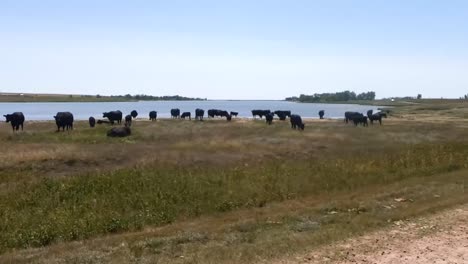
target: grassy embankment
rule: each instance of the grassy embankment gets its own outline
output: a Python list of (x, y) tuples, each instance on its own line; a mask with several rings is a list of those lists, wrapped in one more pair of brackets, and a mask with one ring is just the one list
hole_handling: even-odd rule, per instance
[[(5, 124), (0, 125), (0, 143), (3, 147), (0, 155), (0, 250), (4, 253), (0, 260), (17, 262), (35, 260), (40, 261), (84, 262), (121, 261), (228, 263), (266, 261), (383, 226), (396, 221), (435, 211), (468, 201), (467, 193), (468, 152), (466, 108), (456, 103), (448, 107), (434, 104), (416, 105), (392, 110), (395, 116), (384, 121), (386, 125), (367, 128), (348, 126), (337, 120), (308, 121), (304, 132), (292, 131), (286, 123), (277, 122), (270, 127), (259, 121), (238, 120), (230, 123), (221, 120), (200, 122), (161, 120), (154, 122), (135, 121), (133, 136), (125, 139), (109, 139), (104, 136), (107, 127), (87, 128), (85, 123), (79, 123), (71, 133), (54, 133), (54, 124), (45, 122), (27, 124), (25, 132), (13, 134)], [(47, 246), (39, 250), (11, 250)], [(66, 241), (89, 239), (82, 242)]]

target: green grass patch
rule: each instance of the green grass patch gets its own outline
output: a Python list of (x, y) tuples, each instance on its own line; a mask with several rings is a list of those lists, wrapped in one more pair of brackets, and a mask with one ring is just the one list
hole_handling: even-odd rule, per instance
[[(368, 186), (382, 186), (396, 182), (413, 178), (424, 182), (424, 178), (438, 173), (465, 169), (468, 165), (468, 146), (464, 144), (422, 144), (406, 146), (395, 152), (370, 156), (350, 156), (332, 160), (320, 159), (292, 160), (273, 159), (255, 164), (217, 168), (192, 165), (187, 167), (160, 164), (121, 169), (108, 173), (91, 173), (69, 178), (46, 178), (37, 183), (10, 189), (0, 194), (0, 250), (4, 251), (8, 249), (43, 246), (62, 241), (67, 241), (132, 230), (139, 230), (148, 225), (161, 226), (182, 218), (192, 218), (202, 215), (230, 211), (241, 208), (262, 207), (271, 202), (289, 200), (312, 195), (328, 195), (338, 192), (350, 192)], [(296, 230), (306, 230), (312, 228), (308, 223), (292, 228)]]

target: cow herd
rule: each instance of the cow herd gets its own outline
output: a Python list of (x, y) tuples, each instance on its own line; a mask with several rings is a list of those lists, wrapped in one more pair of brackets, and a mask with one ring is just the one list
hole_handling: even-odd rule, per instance
[(357, 112), (345, 112), (345, 122), (347, 123), (352, 121), (353, 122), (355, 126), (361, 125), (364, 126), (368, 126), (368, 119), (372, 125), (374, 121), (378, 121), (381, 126), (382, 124), (382, 118), (387, 118), (387, 113), (383, 112), (373, 113), (373, 110), (369, 110), (367, 113), (367, 116), (361, 113)]
[[(132, 121), (138, 116), (138, 112), (134, 110), (123, 118), (122, 112), (118, 110), (103, 113), (103, 118), (107, 118), (107, 120), (97, 120), (93, 117), (89, 117), (89, 124), (92, 129), (97, 124), (121, 124), (122, 120), (125, 122), (123, 127), (115, 127), (106, 132), (109, 137), (123, 137), (131, 134)], [(257, 109), (251, 111), (253, 119), (258, 117), (262, 120), (264, 116), (268, 125), (272, 124), (275, 116), (282, 121), (289, 117), (292, 129), (304, 130), (305, 126), (300, 115), (294, 114), (287, 110), (280, 110), (274, 111)], [(373, 113), (373, 110), (368, 110), (367, 115), (357, 112), (345, 112), (345, 116), (344, 120), (346, 123), (351, 122), (356, 126), (360, 125), (364, 126), (368, 126), (369, 120), (372, 125), (376, 120), (382, 126), (382, 118), (387, 118), (387, 113), (383, 112)], [(69, 112), (58, 112), (54, 117), (58, 131), (73, 130), (74, 115)], [(7, 123), (11, 123), (13, 131), (17, 131), (21, 127), (22, 131), (25, 118), (22, 112), (15, 112), (11, 114), (4, 115)], [(225, 110), (213, 109), (208, 109), (207, 114), (208, 119), (217, 117), (224, 118), (228, 121), (231, 121), (233, 116), (237, 118), (238, 112), (229, 112)], [(191, 119), (191, 112), (182, 112), (177, 108), (170, 110), (171, 118), (176, 119)], [(198, 108), (195, 111), (195, 120), (202, 121), (205, 115), (205, 110)], [(149, 120), (154, 121), (157, 119), (157, 111), (149, 111)], [(320, 110), (318, 113), (320, 119), (324, 118), (325, 114), (325, 110)]]

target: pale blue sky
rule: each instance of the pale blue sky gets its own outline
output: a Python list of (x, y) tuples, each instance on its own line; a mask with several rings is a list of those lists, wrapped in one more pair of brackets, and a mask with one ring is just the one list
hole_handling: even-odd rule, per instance
[(426, 97), (458, 97), (468, 93), (468, 1), (376, 0), (362, 1), (251, 0), (213, 1), (180, 0), (152, 1), (82, 0), (78, 1), (46, 0), (0, 0), (0, 92), (17, 92), (103, 94), (124, 94), (179, 95), (203, 97), (214, 99), (282, 99), (288, 96), (347, 90), (359, 92), (374, 90), (378, 97), (414, 95), (421, 93)]

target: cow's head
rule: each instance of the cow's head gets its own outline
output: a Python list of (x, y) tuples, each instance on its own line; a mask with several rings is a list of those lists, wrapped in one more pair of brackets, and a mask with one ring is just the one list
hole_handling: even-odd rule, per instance
[(300, 126), (301, 130), (304, 130), (305, 126), (305, 124), (303, 122)]
[(108, 112), (104, 112), (103, 114), (103, 118), (109, 117), (108, 116), (109, 113)]
[(7, 119), (6, 120), (7, 123), (11, 121), (11, 119), (10, 121), (11, 115), (9, 114), (3, 116)]

